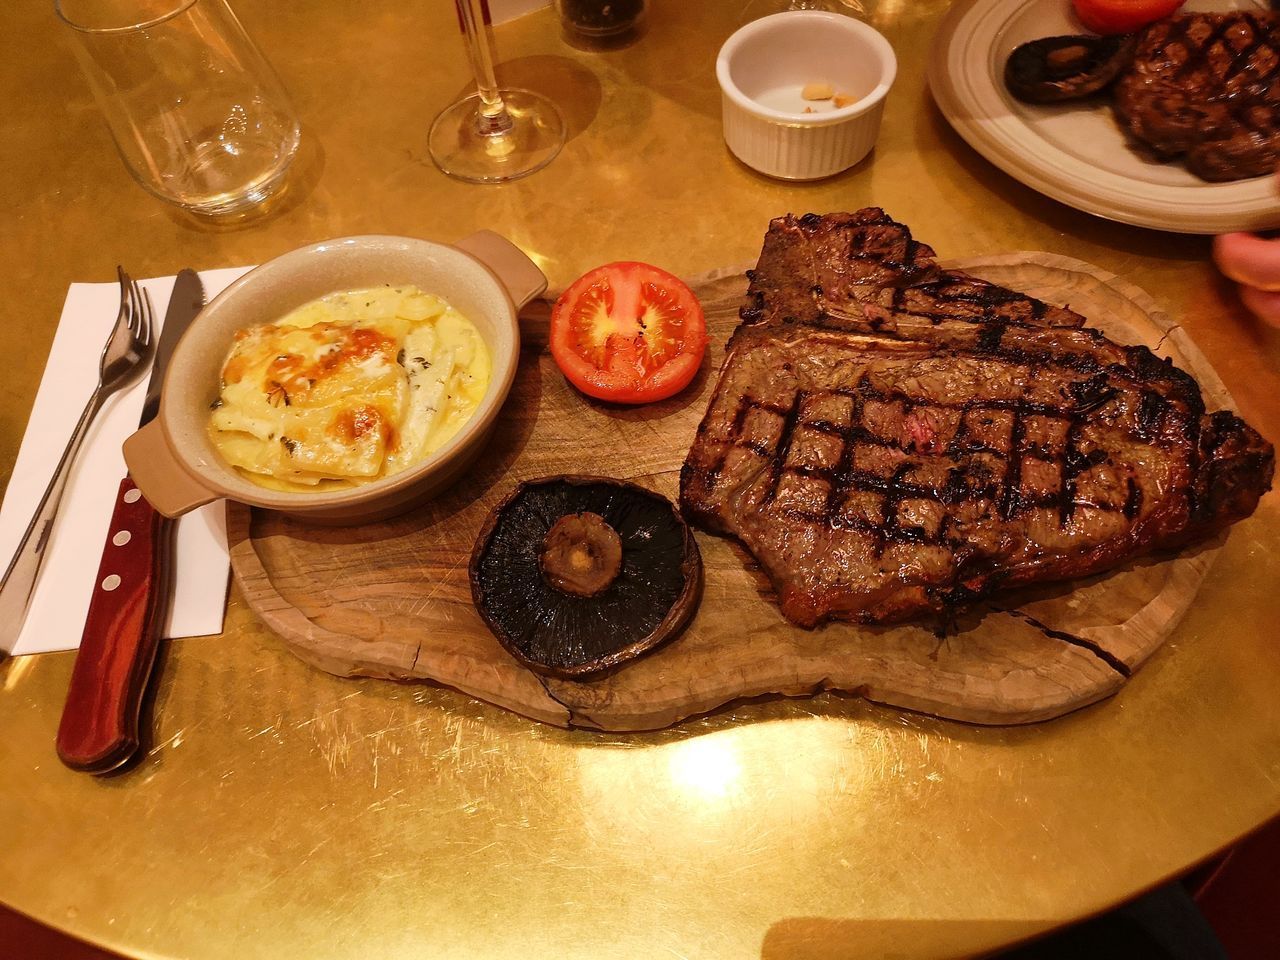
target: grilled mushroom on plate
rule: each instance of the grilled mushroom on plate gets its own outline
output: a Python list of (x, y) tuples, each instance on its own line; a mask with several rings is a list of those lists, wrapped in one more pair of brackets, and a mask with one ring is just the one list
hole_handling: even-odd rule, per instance
[(1012, 94), (1022, 101), (1032, 103), (1048, 103), (1077, 99), (1099, 91), (1108, 86), (1132, 59), (1135, 43), (1134, 35), (1118, 35), (1102, 37), (1075, 35), (1042, 38), (1022, 44), (1013, 51), (1005, 65), (1005, 83)]
[(668, 499), (635, 484), (603, 478), (566, 476), (526, 481), (494, 509), (478, 537), (470, 567), (473, 600), (481, 616), (505, 648), (524, 666), (543, 675), (576, 680), (596, 678), (675, 637), (691, 619), (701, 594), (702, 562), (692, 533)]

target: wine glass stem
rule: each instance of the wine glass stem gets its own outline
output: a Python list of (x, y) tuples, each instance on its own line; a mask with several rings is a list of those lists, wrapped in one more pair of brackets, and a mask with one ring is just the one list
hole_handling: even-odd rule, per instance
[(497, 136), (507, 133), (512, 128), (513, 123), (501, 96), (495, 76), (492, 40), (484, 23), (481, 0), (455, 0), (466, 35), (468, 52), (480, 99), (480, 107), (477, 119), (480, 135)]

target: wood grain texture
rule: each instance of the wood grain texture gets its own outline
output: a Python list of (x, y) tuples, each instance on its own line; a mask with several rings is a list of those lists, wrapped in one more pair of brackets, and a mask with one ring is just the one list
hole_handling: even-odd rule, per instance
[[(473, 609), (466, 569), (474, 539), (488, 510), (519, 481), (558, 473), (588, 473), (633, 480), (675, 499), (680, 466), (707, 403), (747, 283), (740, 268), (707, 275), (693, 283), (706, 310), (712, 341), (700, 378), (678, 398), (635, 409), (591, 401), (568, 387), (545, 349), (548, 303), (536, 300), (522, 316), (523, 351), (517, 379), (490, 447), (455, 489), (405, 517), (352, 529), (319, 528), (273, 513), (232, 505), (229, 515), (233, 570), (249, 604), (301, 659), (335, 674), (435, 681), (532, 718), (554, 724), (619, 731), (661, 728), (740, 699), (769, 695), (801, 696), (831, 689), (952, 719), (985, 724), (1018, 724), (1055, 717), (1114, 694), (1167, 637), (1188, 607), (1216, 554), (1218, 543), (1198, 546), (1175, 556), (1147, 558), (1105, 575), (1001, 595), (962, 616), (955, 631), (939, 638), (930, 624), (883, 627), (830, 624), (809, 631), (782, 618), (767, 580), (746, 551), (729, 539), (697, 533), (705, 567), (705, 593), (695, 620), (677, 641), (602, 680), (586, 683), (540, 679), (507, 656)], [(1230, 406), (1230, 397), (1201, 354), (1144, 292), (1086, 263), (1055, 255), (1026, 252), (946, 264), (1080, 312), (1116, 341), (1146, 344), (1197, 377), (1211, 406)]]

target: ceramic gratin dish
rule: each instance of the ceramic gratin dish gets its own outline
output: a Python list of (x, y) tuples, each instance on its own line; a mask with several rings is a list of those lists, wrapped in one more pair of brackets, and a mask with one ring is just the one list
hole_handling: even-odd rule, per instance
[[(175, 349), (164, 382), (159, 416), (124, 442), (124, 455), (132, 477), (150, 503), (162, 514), (173, 518), (221, 497), (328, 525), (348, 525), (381, 519), (403, 512), (439, 493), (457, 479), (484, 446), (514, 379), (519, 355), (518, 309), (545, 289), (546, 277), (524, 253), (499, 235), (484, 230), (453, 245), (393, 236), (362, 236), (333, 239), (295, 250), (254, 268), (222, 292), (197, 317)], [(218, 393), (222, 367), (236, 331), (280, 319), (294, 309), (327, 294), (384, 284), (412, 285), (447, 300), (474, 324), (491, 352), (491, 381), (473, 417), (440, 450), (402, 472), (350, 489), (326, 492), (282, 492), (261, 487), (241, 477), (217, 452), (209, 436), (210, 408)]]

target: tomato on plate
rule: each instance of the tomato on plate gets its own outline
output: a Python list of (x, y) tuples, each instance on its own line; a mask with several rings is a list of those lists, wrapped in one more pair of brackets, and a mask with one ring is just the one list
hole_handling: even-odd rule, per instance
[(1131, 32), (1172, 14), (1182, 5), (1185, 0), (1072, 0), (1075, 11), (1082, 24), (1091, 31), (1105, 35)]
[(707, 339), (704, 311), (690, 288), (674, 275), (644, 262), (618, 262), (596, 267), (575, 281), (556, 301), (551, 316), (550, 348), (557, 365), (575, 387), (592, 397), (620, 403), (637, 404), (667, 398), (684, 388), (693, 378), (701, 364)]

